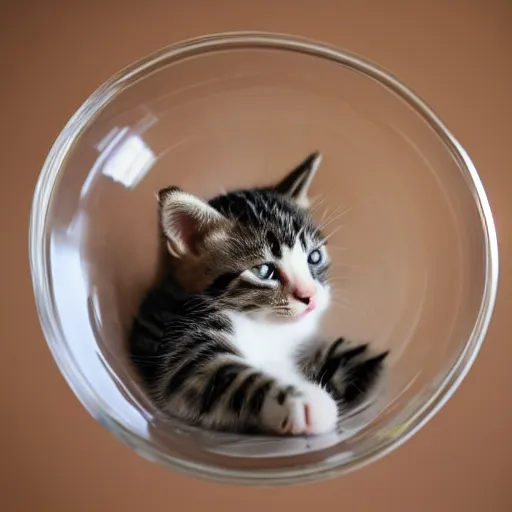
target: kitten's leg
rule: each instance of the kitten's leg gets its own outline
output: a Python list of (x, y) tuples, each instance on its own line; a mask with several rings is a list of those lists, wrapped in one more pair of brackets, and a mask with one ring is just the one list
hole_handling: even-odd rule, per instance
[(239, 358), (224, 355), (203, 362), (193, 370), (184, 371), (185, 365), (181, 369), (179, 380), (172, 377), (167, 385), (165, 399), (162, 395), (160, 401), (166, 411), (185, 420), (208, 429), (275, 434), (313, 434), (327, 432), (335, 427), (337, 419), (337, 408), (330, 396), (318, 387), (306, 382), (303, 386), (297, 387), (285, 384), (259, 370), (252, 367)]
[(328, 391), (338, 403), (341, 410), (357, 406), (364, 402), (377, 387), (381, 380), (384, 372), (384, 362), (389, 352), (374, 353), (367, 344), (352, 344), (343, 338), (338, 338), (333, 342), (313, 347), (301, 355), (300, 364), (305, 374), (312, 380)]

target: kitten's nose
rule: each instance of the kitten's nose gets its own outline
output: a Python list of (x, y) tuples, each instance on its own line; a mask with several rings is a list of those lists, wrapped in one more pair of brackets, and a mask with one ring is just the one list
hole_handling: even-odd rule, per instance
[(298, 287), (294, 289), (293, 294), (294, 298), (299, 301), (308, 306), (312, 305), (314, 302), (315, 294), (315, 290), (311, 288), (307, 287)]
[(312, 297), (310, 296), (301, 297), (294, 294), (294, 298), (299, 301), (305, 304), (305, 305), (309, 305), (311, 303), (312, 299)]

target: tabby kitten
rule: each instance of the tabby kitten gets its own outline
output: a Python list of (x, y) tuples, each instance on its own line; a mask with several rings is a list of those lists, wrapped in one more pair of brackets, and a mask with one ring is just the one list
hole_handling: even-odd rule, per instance
[(309, 213), (307, 192), (322, 158), (315, 152), (274, 187), (233, 191), (206, 202), (175, 187), (165, 188), (158, 193), (160, 224), (170, 257), (170, 273), (146, 297), (134, 322), (130, 340), (131, 359), (140, 372), (157, 406), (164, 412), (203, 427), (219, 430), (273, 434), (321, 434), (335, 429), (340, 414), (361, 403), (379, 382), (387, 353), (373, 354), (367, 345), (352, 345), (342, 338), (329, 343), (316, 340), (319, 319), (330, 303), (329, 262), (324, 237)]

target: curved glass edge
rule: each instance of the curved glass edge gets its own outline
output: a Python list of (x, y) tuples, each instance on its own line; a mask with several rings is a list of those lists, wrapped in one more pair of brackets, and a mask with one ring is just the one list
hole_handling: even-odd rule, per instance
[[(210, 35), (184, 41), (161, 50), (129, 66), (108, 80), (93, 93), (70, 119), (56, 140), (44, 164), (36, 186), (30, 215), (29, 238), (29, 258), (37, 309), (43, 332), (56, 363), (74, 393), (91, 415), (142, 456), (181, 473), (218, 482), (258, 485), (278, 485), (307, 482), (333, 477), (358, 468), (377, 460), (406, 442), (428, 422), (449, 400), (467, 374), (479, 353), (493, 313), (498, 284), (499, 262), (497, 237), (490, 206), (477, 170), (466, 151), (432, 110), (399, 80), (379, 66), (358, 56), (321, 43), (290, 35), (259, 32), (235, 32)], [(53, 308), (53, 294), (47, 271), (48, 240), (43, 236), (54, 193), (67, 156), (74, 144), (105, 106), (120, 92), (163, 66), (190, 55), (228, 49), (238, 49), (247, 47), (286, 50), (328, 59), (374, 79), (398, 95), (419, 113), (458, 158), (479, 211), (485, 238), (485, 285), (480, 310), (471, 335), (462, 353), (436, 391), (428, 397), (423, 405), (412, 412), (399, 435), (384, 439), (355, 460), (340, 463), (335, 460), (295, 469), (263, 470), (232, 470), (193, 462), (166, 455), (157, 450), (146, 440), (126, 429), (104, 401), (92, 391), (66, 347), (60, 324)]]

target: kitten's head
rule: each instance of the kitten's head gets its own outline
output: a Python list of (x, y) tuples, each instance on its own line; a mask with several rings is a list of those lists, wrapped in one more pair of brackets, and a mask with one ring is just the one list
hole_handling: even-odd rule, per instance
[(324, 240), (309, 211), (308, 189), (321, 160), (319, 153), (314, 153), (276, 185), (272, 187), (234, 191), (214, 198), (208, 203), (175, 187), (161, 190), (158, 195), (161, 227), (172, 259), (174, 278), (188, 291), (205, 293), (217, 298), (226, 307), (254, 316), (277, 320), (296, 319), (315, 316), (325, 310), (329, 301), (328, 273), (329, 263)]

